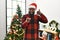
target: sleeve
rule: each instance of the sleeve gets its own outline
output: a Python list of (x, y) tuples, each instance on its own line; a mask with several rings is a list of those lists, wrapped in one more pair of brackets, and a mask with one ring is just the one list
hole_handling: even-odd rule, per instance
[(38, 17), (38, 20), (43, 23), (47, 23), (48, 21), (46, 17), (41, 13)]
[(28, 26), (28, 22), (25, 22), (26, 19), (25, 14), (22, 18), (22, 28), (24, 29)]

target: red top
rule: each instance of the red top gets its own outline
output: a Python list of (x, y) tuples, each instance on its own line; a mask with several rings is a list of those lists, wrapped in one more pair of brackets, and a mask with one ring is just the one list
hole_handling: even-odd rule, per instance
[[(39, 21), (43, 23), (47, 23), (48, 22), (46, 17), (42, 14), (40, 16), (36, 15), (34, 15), (34, 24), (32, 24), (29, 22), (30, 23), (25, 22), (24, 24), (24, 20), (25, 21), (27, 17), (32, 18), (28, 15), (30, 14), (27, 14), (23, 16), (22, 21), (22, 28), (26, 29), (25, 30), (25, 36), (24, 40), (38, 40), (38, 31), (39, 25)], [(31, 18), (31, 20), (32, 20), (32, 19)]]

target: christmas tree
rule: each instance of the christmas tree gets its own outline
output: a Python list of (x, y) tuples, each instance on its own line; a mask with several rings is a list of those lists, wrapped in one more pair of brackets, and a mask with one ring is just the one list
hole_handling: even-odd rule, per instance
[(4, 40), (23, 40), (24, 32), (24, 31), (21, 26), (22, 22), (21, 21), (22, 16), (20, 7), (19, 6), (18, 4), (17, 6), (17, 12), (16, 13), (18, 14), (14, 15), (14, 16), (11, 23), (10, 30), (7, 34)]

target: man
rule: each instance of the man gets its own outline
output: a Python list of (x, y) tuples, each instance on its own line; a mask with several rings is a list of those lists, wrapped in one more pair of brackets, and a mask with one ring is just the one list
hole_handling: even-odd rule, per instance
[(25, 30), (25, 36), (24, 40), (38, 40), (38, 31), (39, 25), (39, 21), (43, 23), (47, 23), (48, 22), (46, 17), (39, 11), (41, 10), (37, 11), (37, 14), (35, 14), (35, 9), (36, 11), (37, 7), (36, 3), (33, 3), (29, 5), (29, 10), (28, 14), (24, 15), (22, 19), (22, 28), (26, 29)]

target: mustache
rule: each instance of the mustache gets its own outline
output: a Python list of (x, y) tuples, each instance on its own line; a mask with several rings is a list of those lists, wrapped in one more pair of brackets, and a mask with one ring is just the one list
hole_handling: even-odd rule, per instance
[[(35, 14), (35, 12), (32, 12), (32, 14)], [(30, 14), (31, 14), (30, 10), (29, 13)]]

